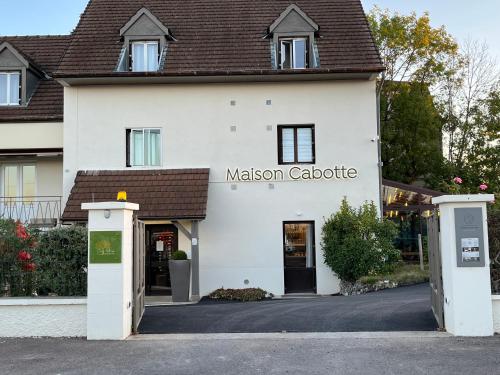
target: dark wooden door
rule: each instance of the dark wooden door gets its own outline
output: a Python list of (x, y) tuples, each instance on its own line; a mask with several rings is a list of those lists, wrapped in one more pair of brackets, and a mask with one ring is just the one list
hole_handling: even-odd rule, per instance
[(284, 275), (285, 293), (316, 293), (316, 287), (315, 247), (314, 232), (314, 222), (285, 222), (283, 225), (283, 244), (284, 266)]
[(171, 295), (171, 288), (169, 266), (168, 262), (171, 257), (172, 253), (178, 250), (178, 229), (173, 225), (147, 225), (146, 267), (146, 289), (147, 295)]

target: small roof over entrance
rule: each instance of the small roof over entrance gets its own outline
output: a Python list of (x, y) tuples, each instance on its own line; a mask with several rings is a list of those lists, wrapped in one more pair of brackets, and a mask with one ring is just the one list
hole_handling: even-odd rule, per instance
[(107, 170), (95, 171), (79, 171), (69, 197), (62, 217), (62, 221), (87, 221), (88, 217), (87, 212), (81, 210), (81, 203), (115, 201), (118, 191), (126, 191), (129, 202), (137, 203), (141, 206), (137, 216), (141, 219), (168, 219), (203, 220), (206, 215), (208, 192), (209, 169), (165, 169), (161, 170), (123, 170), (111, 171)]

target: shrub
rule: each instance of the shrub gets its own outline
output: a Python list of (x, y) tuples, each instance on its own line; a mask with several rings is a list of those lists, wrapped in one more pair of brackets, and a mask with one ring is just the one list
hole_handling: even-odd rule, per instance
[(36, 238), (31, 232), (20, 223), (11, 220), (0, 219), (0, 296), (29, 296), (35, 294), (35, 274), (37, 269), (37, 265), (34, 261), (32, 253), (33, 248), (36, 244)]
[(265, 299), (268, 293), (260, 288), (232, 289), (226, 289), (222, 288), (214, 291), (207, 296), (211, 299), (218, 300), (237, 301), (241, 301), (245, 302), (252, 301), (257, 301)]
[(188, 258), (186, 252), (182, 251), (183, 250), (179, 250), (172, 253), (171, 260), (187, 260)]
[(349, 205), (345, 197), (338, 212), (331, 216), (325, 223), (322, 229), (322, 246), (324, 254), (324, 261), (338, 276), (343, 281), (353, 282), (364, 276), (380, 273), (389, 272), (393, 269), (400, 257), (400, 253), (393, 245), (398, 232), (395, 224), (378, 216), (377, 210), (373, 202), (363, 204), (357, 211)]
[(488, 214), (488, 228), (489, 246), (491, 263), (491, 285), (493, 293), (498, 294), (500, 293), (500, 208), (491, 208)]
[(87, 229), (83, 227), (73, 226), (68, 227), (63, 227), (40, 233), (38, 244), (34, 253), (34, 258), (38, 268), (37, 277), (38, 290), (40, 295), (55, 294), (61, 296), (85, 296), (87, 292)]

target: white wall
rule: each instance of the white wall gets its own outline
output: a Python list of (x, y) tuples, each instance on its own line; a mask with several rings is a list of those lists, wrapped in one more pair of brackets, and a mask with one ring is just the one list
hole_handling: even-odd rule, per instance
[(35, 162), (36, 166), (37, 180), (37, 186), (36, 188), (38, 196), (62, 196), (63, 184), (63, 163), (62, 159), (50, 159), (38, 158)]
[(0, 337), (82, 337), (86, 336), (86, 298), (0, 298)]
[(492, 298), (493, 311), (493, 315), (494, 331), (498, 334), (500, 334), (500, 295), (493, 295)]
[[(181, 85), (65, 87), (64, 176), (64, 193), (67, 198), (78, 170), (109, 169), (125, 169), (125, 129), (129, 127), (158, 127), (162, 129), (163, 153), (163, 168), (211, 167), (207, 219), (200, 224), (200, 277), (201, 295), (219, 287), (244, 287), (243, 280), (250, 279), (250, 286), (258, 286), (278, 295), (283, 294), (283, 273), (282, 222), (289, 220), (314, 220), (316, 224), (316, 253), (318, 294), (338, 293), (338, 282), (323, 262), (320, 248), (321, 228), (324, 219), (337, 209), (344, 195), (356, 206), (367, 200), (379, 201), (377, 156), (376, 131), (375, 81), (332, 81), (328, 82)], [(269, 189), (268, 183), (239, 183), (236, 191), (231, 189), (231, 184), (224, 181), (226, 168), (279, 168), (277, 160), (277, 124), (308, 124), (315, 123), (316, 153), (316, 167), (323, 168), (342, 164), (359, 170), (359, 177), (354, 180), (303, 182), (276, 182), (274, 190)], [(231, 126), (237, 126), (236, 132), (229, 131)], [(271, 100), (273, 105), (266, 105), (266, 100)], [(237, 101), (235, 106), (230, 105), (231, 100)]]
[(63, 148), (63, 122), (39, 122), (19, 123), (15, 123), (0, 123), (0, 149), (14, 149), (37, 148)]

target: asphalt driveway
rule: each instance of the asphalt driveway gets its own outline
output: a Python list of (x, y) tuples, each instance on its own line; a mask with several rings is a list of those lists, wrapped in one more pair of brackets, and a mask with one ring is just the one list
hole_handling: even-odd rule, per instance
[(189, 333), (260, 333), (285, 332), (353, 332), (382, 331), (435, 331), (437, 326), (431, 310), (429, 284), (422, 284), (414, 286), (405, 287), (357, 296), (337, 296), (300, 299), (279, 299), (260, 302), (230, 303), (206, 301), (195, 305), (147, 307), (139, 329), (142, 334)]

